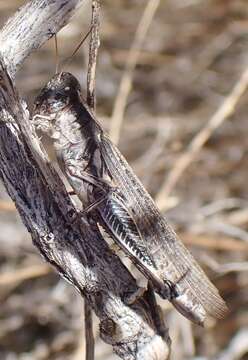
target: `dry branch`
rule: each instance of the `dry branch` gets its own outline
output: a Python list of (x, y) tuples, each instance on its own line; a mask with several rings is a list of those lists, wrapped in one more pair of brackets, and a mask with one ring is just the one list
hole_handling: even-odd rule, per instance
[(34, 265), (16, 270), (11, 272), (2, 273), (0, 276), (0, 287), (3, 286), (13, 285), (18, 284), (23, 281), (38, 277), (44, 276), (50, 273), (52, 268), (49, 266), (45, 264), (40, 264), (38, 265)]
[(100, 45), (99, 26), (100, 28), (100, 2), (97, 0), (92, 0), (92, 8), (91, 31), (91, 35), (89, 51), (89, 60), (87, 78), (87, 102), (90, 107), (94, 110), (96, 105), (95, 84), (96, 69), (97, 61), (98, 49)]
[(167, 359), (169, 350), (167, 332), (161, 330), (161, 320), (157, 307), (145, 297), (141, 298), (131, 305), (126, 305), (125, 299), (138, 289), (135, 281), (116, 255), (111, 252), (97, 228), (88, 223), (87, 220), (74, 222), (76, 210), (61, 180), (50, 163), (44, 151), (40, 146), (38, 139), (31, 126), (26, 104), (21, 100), (8, 74), (13, 78), (24, 60), (34, 49), (42, 45), (52, 34), (57, 32), (68, 20), (69, 16), (80, 1), (62, 0), (35, 0), (29, 2), (13, 17), (9, 21), (0, 34), (1, 45), (0, 62), (0, 176), (35, 244), (44, 258), (57, 269), (60, 274), (76, 287), (81, 294), (86, 297), (91, 306), (100, 320), (100, 334), (103, 340), (112, 345), (114, 351), (124, 359)]
[(1, 31), (0, 35), (1, 53), (5, 60), (8, 71), (12, 78), (27, 56), (33, 51), (38, 48), (61, 29), (69, 20), (75, 9), (84, 0), (67, 0), (63, 1), (53, 0), (33, 0), (26, 3), (6, 24)]
[(116, 98), (113, 110), (111, 121), (110, 133), (110, 137), (114, 143), (118, 143), (126, 105), (129, 93), (131, 89), (134, 69), (135, 69), (139, 56), (141, 48), (143, 44), (153, 18), (160, 3), (160, 0), (148, 0), (147, 4), (138, 26), (136, 32), (134, 39), (128, 54), (124, 72)]
[(188, 148), (179, 158), (164, 181), (158, 194), (157, 193), (156, 202), (160, 209), (164, 208), (167, 198), (175, 186), (179, 179), (187, 168), (194, 160), (200, 150), (208, 140), (213, 133), (228, 117), (232, 115), (235, 110), (236, 106), (240, 99), (247, 89), (248, 85), (248, 66), (243, 72), (235, 85), (230, 93), (225, 99), (221, 105), (218, 109), (203, 128), (193, 139), (189, 145)]
[(86, 350), (85, 359), (88, 360), (94, 360), (95, 348), (94, 336), (93, 329), (93, 325), (92, 312), (91, 307), (86, 298), (84, 301), (84, 320), (85, 327), (84, 325), (85, 334), (85, 338)]
[[(92, 0), (92, 8), (91, 29), (91, 33), (89, 49), (89, 59), (87, 77), (87, 103), (94, 113), (96, 104), (95, 84), (96, 82), (96, 69), (97, 63), (98, 49), (100, 45), (100, 37), (99, 33), (100, 23), (100, 2), (97, 0)], [(92, 313), (90, 305), (85, 298), (84, 306), (85, 328), (86, 356), (86, 360), (94, 360), (95, 346), (93, 328), (93, 324)]]

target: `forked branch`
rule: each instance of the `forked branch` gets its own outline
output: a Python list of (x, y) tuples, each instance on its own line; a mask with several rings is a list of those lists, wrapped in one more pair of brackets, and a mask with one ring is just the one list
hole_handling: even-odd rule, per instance
[(19, 99), (17, 91), (12, 82), (18, 69), (29, 54), (36, 48), (40, 47), (52, 34), (57, 32), (68, 20), (70, 15), (80, 1), (72, 0), (34, 0), (29, 2), (15, 15), (11, 18), (0, 34), (1, 47), (0, 64), (0, 176), (35, 244), (44, 258), (58, 270), (60, 274), (70, 282), (86, 298), (100, 320), (100, 335), (103, 340), (112, 345), (114, 351), (124, 359), (167, 359), (169, 351), (169, 341), (166, 333), (161, 326), (162, 322), (155, 304), (146, 297), (141, 298), (132, 305), (126, 305), (126, 298), (138, 289), (135, 280), (121, 262), (117, 256), (112, 253), (96, 227), (88, 223), (86, 218), (81, 222), (72, 221), (76, 214), (76, 210), (61, 180), (50, 163), (32, 128), (25, 102)]

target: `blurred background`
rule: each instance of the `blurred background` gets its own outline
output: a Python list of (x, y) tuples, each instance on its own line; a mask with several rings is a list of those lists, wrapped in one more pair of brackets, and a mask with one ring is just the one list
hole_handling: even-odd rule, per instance
[[(170, 0), (151, 3), (145, 23), (151, 22), (146, 35), (142, 29), (144, 40), (139, 55), (131, 65), (135, 70), (131, 78), (132, 88), (128, 97), (122, 96), (120, 108), (125, 108), (124, 117), (120, 111), (112, 115), (116, 108), (120, 84), (126, 72), (129, 50), (135, 38), (135, 33), (147, 4), (145, 0), (105, 0), (102, 4), (101, 44), (97, 73), (97, 115), (104, 128), (117, 139), (119, 134), (118, 146), (125, 155), (148, 190), (157, 200), (159, 206), (184, 242), (204, 268), (226, 301), (230, 310), (226, 318), (217, 322), (210, 320), (205, 329), (191, 324), (179, 314), (165, 301), (158, 300), (163, 310), (172, 341), (171, 359), (205, 359), (228, 360), (248, 359), (248, 179), (247, 175), (248, 159), (248, 124), (247, 117), (248, 95), (245, 84), (232, 109), (233, 113), (218, 124), (213, 115), (221, 108), (248, 65), (248, 8), (246, 0)], [(0, 360), (84, 359), (83, 303), (77, 292), (45, 264), (31, 242), (30, 236), (22, 224), (13, 204), (0, 183)], [(55, 48), (53, 39), (28, 58), (18, 75), (18, 86), (23, 96), (31, 106), (35, 96), (55, 71)], [(59, 52), (60, 60), (69, 57), (90, 26), (91, 8), (89, 0), (84, 3), (71, 22), (58, 35)], [(78, 78), (85, 90), (88, 49), (87, 40), (65, 70), (70, 71)], [(112, 353), (111, 347), (99, 340), (98, 322), (95, 317), (96, 356), (97, 360), (118, 359)], [(20, 0), (0, 1), (0, 26), (25, 2)], [(187, 152), (192, 141), (203, 132), (206, 138), (196, 150), (196, 156), (190, 155), (186, 163), (181, 161), (181, 156)], [(175, 169), (180, 172), (175, 182)], [(209, 122), (217, 128), (212, 130)]]

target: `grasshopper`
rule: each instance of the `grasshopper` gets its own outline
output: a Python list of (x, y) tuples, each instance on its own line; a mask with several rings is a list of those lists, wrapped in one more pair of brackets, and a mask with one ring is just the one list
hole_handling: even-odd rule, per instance
[(105, 229), (110, 236), (124, 251), (138, 268), (152, 283), (155, 290), (162, 298), (170, 301), (178, 311), (182, 313), (185, 317), (198, 324), (203, 325), (207, 316), (222, 318), (227, 310), (225, 303), (214, 286), (209, 280), (201, 268), (166, 221), (145, 189), (125, 159), (103, 130), (93, 114), (82, 97), (80, 84), (74, 76), (67, 72), (62, 72), (55, 75), (42, 90), (35, 102), (33, 122), (36, 128), (46, 133), (53, 139), (59, 165), (66, 176), (75, 193), (83, 203), (85, 213), (93, 221)]

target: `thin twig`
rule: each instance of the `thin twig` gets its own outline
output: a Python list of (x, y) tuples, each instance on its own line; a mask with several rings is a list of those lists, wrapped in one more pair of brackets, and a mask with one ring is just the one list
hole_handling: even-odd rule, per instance
[(245, 358), (246, 355), (248, 350), (248, 344), (247, 340), (248, 336), (248, 331), (247, 327), (243, 327), (242, 329), (238, 330), (236, 334), (232, 337), (232, 339), (228, 345), (225, 348), (216, 358), (216, 360), (226, 360), (226, 359), (230, 360), (234, 360), (238, 359)]
[[(95, 88), (96, 80), (96, 70), (98, 50), (100, 45), (100, 36), (99, 32), (100, 24), (100, 0), (92, 0), (92, 7), (91, 30), (91, 34), (89, 48), (89, 59), (87, 77), (87, 102), (90, 108), (95, 112), (96, 102)], [(87, 360), (94, 360), (95, 344), (94, 339), (93, 326), (92, 311), (89, 303), (85, 297), (84, 302), (84, 311), (85, 333), (85, 341), (86, 345), (85, 358)]]
[(206, 125), (193, 139), (189, 145), (187, 150), (182, 154), (176, 162), (169, 174), (162, 185), (160, 190), (156, 197), (156, 201), (159, 207), (159, 208), (163, 208), (167, 198), (175, 186), (179, 179), (187, 168), (193, 161), (198, 154), (200, 150), (208, 140), (215, 130), (234, 112), (238, 102), (243, 94), (244, 94), (248, 86), (248, 66), (244, 71), (231, 92), (225, 99), (222, 104), (216, 112), (210, 119)]
[(45, 264), (38, 264), (40, 265), (35, 265), (31, 266), (21, 269), (16, 270), (12, 272), (8, 272), (1, 274), (0, 279), (0, 286), (6, 286), (15, 284), (23, 282), (23, 281), (47, 275), (48, 274), (53, 270), (52, 267)]
[(160, 0), (148, 0), (146, 7), (144, 11), (141, 19), (136, 31), (135, 36), (128, 55), (124, 71), (116, 98), (113, 110), (110, 128), (110, 137), (114, 143), (118, 143), (119, 139), (121, 126), (123, 121), (124, 113), (127, 101), (127, 99), (131, 89), (134, 70), (136, 66), (139, 57), (140, 51), (144, 43), (148, 31), (154, 16), (158, 7), (160, 3)]
[(201, 259), (203, 263), (204, 263), (215, 272), (221, 274), (225, 274), (231, 272), (247, 272), (248, 270), (248, 262), (233, 262), (222, 264), (220, 264), (214, 259), (208, 255), (206, 254), (204, 254)]
[(92, 311), (90, 305), (85, 297), (84, 302), (84, 312), (85, 336), (86, 344), (85, 359), (88, 360), (94, 360), (94, 354), (95, 344), (94, 339), (93, 326)]
[(92, 13), (91, 28), (92, 26), (91, 34), (89, 50), (89, 60), (87, 78), (87, 103), (94, 111), (95, 109), (96, 100), (95, 95), (95, 79), (96, 69), (98, 50), (100, 43), (99, 29), (100, 25), (100, 0), (92, 0)]
[(202, 234), (198, 235), (191, 232), (182, 232), (184, 233), (179, 233), (180, 238), (182, 238), (183, 242), (187, 245), (200, 247), (205, 249), (214, 250), (220, 250), (229, 252), (232, 251), (232, 252), (237, 251), (245, 253), (243, 254), (248, 254), (248, 244), (245, 242), (225, 236), (221, 235), (208, 235)]
[(9, 212), (15, 212), (16, 210), (16, 208), (13, 202), (1, 200), (0, 203), (0, 211)]

